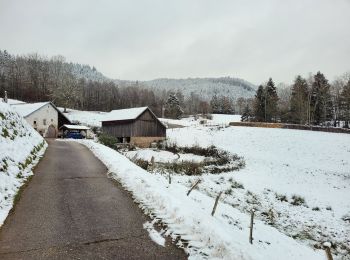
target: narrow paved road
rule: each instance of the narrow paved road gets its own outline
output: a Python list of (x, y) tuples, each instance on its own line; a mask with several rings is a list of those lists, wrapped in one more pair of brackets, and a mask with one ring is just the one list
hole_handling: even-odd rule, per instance
[(117, 184), (106, 177), (107, 168), (85, 147), (75, 142), (63, 142), (51, 140), (45, 156), (36, 169), (34, 177), (23, 193), (20, 200), (0, 231), (0, 259), (141, 259), (186, 259), (185, 252), (168, 243), (165, 247), (159, 246), (150, 239), (147, 231), (143, 229), (143, 224), (148, 220), (133, 201), (130, 195)]

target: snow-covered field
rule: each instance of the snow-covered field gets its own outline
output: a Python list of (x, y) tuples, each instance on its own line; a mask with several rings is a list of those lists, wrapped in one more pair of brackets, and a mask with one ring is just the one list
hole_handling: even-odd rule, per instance
[[(94, 152), (110, 169), (113, 175), (131, 192), (146, 212), (159, 219), (168, 226), (166, 233), (171, 233), (175, 238), (178, 234), (192, 247), (186, 249), (192, 257), (203, 256), (223, 258), (262, 259), (302, 259), (325, 258), (322, 246), (323, 242), (331, 242), (334, 259), (350, 259), (350, 135), (296, 130), (241, 127), (226, 127), (227, 123), (239, 120), (238, 116), (219, 115), (213, 119), (218, 125), (203, 126), (196, 122), (189, 124), (187, 119), (179, 120), (186, 127), (174, 129), (168, 129), (167, 134), (170, 143), (176, 143), (181, 146), (199, 145), (204, 147), (212, 145), (244, 157), (246, 164), (245, 168), (238, 171), (216, 175), (188, 176), (172, 175), (172, 185), (167, 184), (167, 175), (149, 173), (133, 165), (114, 151), (93, 143), (87, 144)], [(186, 154), (179, 157), (169, 152), (146, 149), (141, 149), (125, 153), (131, 159), (139, 158), (150, 161), (153, 156), (157, 163), (177, 160), (200, 161), (204, 158)], [(248, 243), (249, 216), (251, 209), (255, 209), (256, 221), (254, 232), (254, 246)], [(223, 192), (215, 218), (209, 215), (218, 192)], [(200, 178), (201, 182), (188, 198), (185, 194), (188, 190)]]
[(191, 259), (317, 259), (324, 259), (324, 251), (315, 250), (287, 236), (260, 220), (255, 220), (254, 231), (254, 245), (248, 242), (250, 216), (227, 203), (220, 203), (214, 216), (210, 215), (215, 200), (205, 192), (195, 190), (187, 197), (188, 185), (184, 185), (179, 178), (175, 180), (169, 185), (167, 177), (159, 174), (151, 174), (132, 163), (124, 156), (112, 149), (89, 140), (81, 140), (80, 142), (87, 146), (109, 169), (109, 175), (120, 182), (124, 188), (131, 192), (135, 200), (145, 212), (164, 225), (163, 236), (169, 235), (175, 240), (181, 238), (177, 243), (180, 247), (184, 247)]
[[(227, 125), (231, 122), (240, 122), (241, 120), (241, 115), (236, 115), (216, 114), (212, 114), (212, 119), (210, 120), (206, 120), (205, 125), (208, 126), (220, 125), (223, 126)], [(164, 123), (167, 124), (171, 124), (185, 127), (192, 126), (198, 126), (203, 118), (199, 116), (197, 119), (193, 116), (183, 118), (179, 120), (175, 119), (162, 118), (158, 118)]]
[(47, 145), (43, 138), (16, 112), (7, 104), (0, 102), (0, 226), (2, 225), (13, 205), (14, 199), (19, 189), (25, 182), (27, 178), (33, 174), (32, 169), (38, 162), (46, 149)]
[[(349, 258), (350, 248), (350, 135), (296, 130), (235, 127), (222, 128), (218, 127), (204, 127), (199, 126), (168, 130), (167, 134), (171, 142), (175, 142), (183, 146), (198, 144), (202, 146), (208, 146), (213, 144), (220, 148), (237, 154), (244, 157), (246, 161), (246, 168), (233, 174), (223, 174), (219, 176), (205, 176), (203, 184), (199, 186), (199, 192), (213, 196), (220, 191), (226, 191), (227, 195), (223, 202), (246, 213), (252, 208), (256, 208), (258, 218), (287, 235), (295, 238), (311, 247), (318, 247), (325, 241), (330, 241), (336, 248), (334, 252), (338, 253), (338, 257)], [(292, 195), (301, 196), (306, 201), (301, 206), (293, 205)], [(244, 186), (243, 190), (232, 188), (232, 180), (240, 183)], [(179, 176), (180, 182), (186, 184), (188, 177)]]

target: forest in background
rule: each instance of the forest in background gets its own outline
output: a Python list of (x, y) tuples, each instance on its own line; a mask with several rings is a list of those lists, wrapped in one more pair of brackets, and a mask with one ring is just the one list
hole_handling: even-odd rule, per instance
[[(144, 87), (137, 80), (133, 83), (128, 82), (124, 84), (123, 81), (116, 82), (104, 76), (93, 67), (69, 62), (62, 56), (54, 56), (50, 58), (45, 57), (38, 54), (20, 55), (12, 55), (6, 51), (0, 51), (0, 89), (1, 97), (6, 90), (9, 97), (27, 102), (51, 101), (58, 106), (82, 110), (97, 111), (109, 111), (116, 109), (145, 106), (149, 106), (158, 116), (162, 116), (162, 110), (166, 102), (172, 91), (169, 90), (157, 91)], [(175, 91), (175, 94), (185, 114), (204, 113), (209, 113), (209, 104), (194, 93), (185, 98), (181, 91)]]
[(145, 106), (149, 106), (157, 116), (162, 116), (162, 111), (166, 111), (164, 116), (178, 118), (184, 115), (216, 113), (227, 114), (241, 114), (244, 121), (282, 122), (315, 125), (328, 125), (349, 127), (350, 115), (350, 73), (346, 73), (330, 83), (321, 71), (314, 75), (310, 74), (307, 79), (297, 75), (292, 85), (280, 84), (276, 87), (271, 77), (266, 83), (259, 86), (253, 98), (238, 97), (234, 99), (228, 95), (218, 94), (214, 91), (210, 101), (204, 98), (194, 91), (186, 95), (176, 88), (170, 89), (152, 89), (137, 81), (133, 82), (127, 82), (112, 80), (106, 77), (94, 67), (69, 62), (62, 56), (45, 57), (38, 54), (20, 55), (12, 55), (6, 51), (0, 51), (0, 93), (7, 91), (9, 98), (17, 99), (28, 102), (52, 101), (58, 106), (82, 110), (97, 111), (108, 111), (116, 109)]

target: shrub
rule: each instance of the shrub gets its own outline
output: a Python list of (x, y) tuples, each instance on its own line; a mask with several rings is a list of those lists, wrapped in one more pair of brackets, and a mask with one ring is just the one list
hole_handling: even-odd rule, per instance
[(104, 145), (114, 149), (116, 149), (116, 143), (118, 143), (117, 137), (116, 139), (115, 137), (105, 134), (101, 134), (98, 138), (99, 142)]
[(302, 197), (297, 195), (293, 195), (292, 198), (291, 204), (297, 206), (299, 206), (305, 204), (305, 199)]
[(284, 202), (288, 202), (287, 196), (282, 194), (279, 194), (275, 193), (276, 199), (277, 199), (283, 202), (284, 200)]
[(7, 129), (5, 128), (3, 128), (2, 131), (2, 136), (5, 138), (9, 137), (9, 133)]
[(240, 189), (244, 189), (244, 188), (243, 184), (239, 183), (235, 181), (231, 184), (232, 189), (233, 188)]
[(134, 159), (136, 160), (131, 160), (140, 167), (146, 170), (148, 169), (149, 163), (147, 160), (139, 159)]
[(315, 211), (320, 211), (320, 208), (318, 207), (313, 207), (312, 210)]

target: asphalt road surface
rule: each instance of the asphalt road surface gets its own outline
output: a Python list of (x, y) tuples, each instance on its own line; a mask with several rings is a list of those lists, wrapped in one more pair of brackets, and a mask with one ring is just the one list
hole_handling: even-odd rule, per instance
[(143, 225), (148, 219), (133, 201), (130, 195), (106, 176), (107, 168), (85, 147), (77, 143), (50, 140), (45, 156), (36, 168), (34, 177), (24, 191), (12, 214), (8, 217), (0, 231), (0, 259), (133, 259), (186, 259), (185, 253), (167, 241), (166, 246), (162, 247), (151, 240)]

